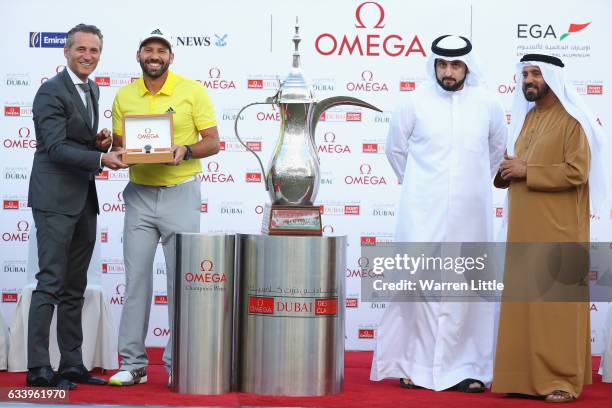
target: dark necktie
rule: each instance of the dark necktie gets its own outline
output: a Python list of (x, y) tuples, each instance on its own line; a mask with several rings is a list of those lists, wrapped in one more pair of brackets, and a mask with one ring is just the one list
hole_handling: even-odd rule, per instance
[(86, 108), (88, 116), (87, 119), (88, 124), (91, 126), (93, 125), (93, 105), (91, 96), (90, 87), (88, 83), (81, 83), (83, 84), (78, 84), (78, 85), (85, 94), (86, 102)]

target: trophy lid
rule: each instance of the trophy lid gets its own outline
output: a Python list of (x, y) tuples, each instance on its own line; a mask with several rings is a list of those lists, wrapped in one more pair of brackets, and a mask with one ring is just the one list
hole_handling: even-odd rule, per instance
[(298, 49), (300, 41), (298, 20), (296, 16), (295, 34), (293, 38), (295, 49), (293, 55), (293, 62), (291, 71), (285, 80), (281, 83), (278, 95), (278, 102), (283, 103), (310, 103), (315, 101), (314, 95), (311, 85), (307, 82), (302, 73), (301, 66), (300, 55)]

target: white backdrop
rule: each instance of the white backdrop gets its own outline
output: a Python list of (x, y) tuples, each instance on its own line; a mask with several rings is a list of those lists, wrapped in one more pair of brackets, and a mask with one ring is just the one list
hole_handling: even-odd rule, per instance
[[(577, 2), (568, 0), (495, 2), (479, 0), (425, 2), (419, 1), (245, 1), (217, 2), (188, 0), (135, 2), (112, 0), (88, 5), (65, 1), (32, 1), (3, 3), (0, 21), (0, 47), (5, 57), (0, 68), (0, 98), (4, 113), (0, 120), (1, 194), (3, 205), (0, 215), (0, 288), (2, 295), (0, 311), (9, 323), (26, 277), (27, 243), (32, 222), (31, 212), (26, 206), (28, 181), (35, 144), (31, 106), (39, 84), (62, 69), (65, 62), (61, 48), (48, 47), (56, 36), (80, 22), (98, 25), (104, 33), (104, 50), (94, 77), (101, 87), (101, 127), (111, 128), (110, 111), (116, 90), (141, 74), (134, 57), (142, 31), (163, 27), (173, 36), (175, 57), (174, 72), (203, 82), (215, 104), (223, 150), (218, 155), (203, 161), (201, 229), (203, 233), (259, 232), (262, 206), (268, 200), (256, 160), (239, 145), (233, 133), (233, 119), (242, 106), (274, 94), (280, 80), (287, 75), (291, 62), (293, 26), (296, 15), (300, 18), (304, 75), (313, 81), (318, 98), (340, 95), (357, 96), (383, 109), (382, 114), (347, 106), (329, 111), (318, 127), (316, 137), (321, 160), (322, 179), (317, 202), (324, 207), (323, 219), (326, 234), (348, 234), (346, 349), (371, 349), (385, 304), (360, 301), (360, 277), (368, 269), (360, 255), (360, 245), (392, 239), (399, 186), (383, 152), (390, 113), (400, 99), (425, 80), (425, 63), (432, 40), (441, 34), (458, 33), (471, 37), (486, 71), (489, 88), (498, 95), (509, 112), (515, 87), (514, 66), (522, 54), (529, 52), (556, 53), (566, 62), (566, 71), (603, 126), (612, 120), (611, 102), (606, 81), (610, 63), (608, 39), (612, 37), (612, 26), (606, 16), (612, 15), (612, 2), (601, 0)], [(118, 325), (124, 293), (124, 273), (122, 259), (123, 189), (127, 180), (127, 172), (103, 172), (97, 181), (101, 211), (97, 227), (101, 248), (100, 268), (106, 296)], [(240, 133), (260, 152), (265, 164), (273, 150), (279, 130), (279, 114), (273, 108), (264, 106), (245, 111)], [(167, 339), (165, 268), (160, 247), (155, 262), (154, 301), (147, 343), (152, 346), (164, 345)], [(592, 241), (612, 241), (611, 205), (608, 201), (606, 213), (592, 214)], [(607, 303), (591, 304), (593, 353), (600, 353)], [(500, 222), (503, 193), (496, 191), (492, 212)], [(580, 31), (570, 30), (570, 24), (591, 23)]]

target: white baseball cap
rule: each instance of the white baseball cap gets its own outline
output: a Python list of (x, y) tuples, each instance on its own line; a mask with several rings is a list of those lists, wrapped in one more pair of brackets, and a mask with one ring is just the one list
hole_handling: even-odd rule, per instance
[(139, 45), (139, 49), (146, 42), (153, 39), (157, 39), (166, 43), (171, 51), (172, 47), (172, 42), (170, 37), (166, 31), (159, 28), (155, 28), (154, 30), (148, 31), (141, 36), (141, 39)]

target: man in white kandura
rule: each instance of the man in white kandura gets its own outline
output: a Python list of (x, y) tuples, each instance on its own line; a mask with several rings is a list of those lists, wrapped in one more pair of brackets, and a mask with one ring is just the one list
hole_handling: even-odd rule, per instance
[[(386, 154), (398, 178), (403, 184), (397, 220), (396, 242), (493, 242), (492, 192), (491, 181), (503, 156), (507, 132), (504, 111), (495, 97), (484, 89), (483, 79), (469, 40), (465, 37), (446, 35), (434, 40), (427, 67), (430, 80), (411, 94), (394, 112), (387, 139)], [(494, 327), (496, 304), (488, 302), (391, 302), (387, 308), (377, 331), (377, 338), (370, 379), (376, 381), (391, 377), (400, 378), (400, 385), (405, 388), (426, 388), (438, 391), (452, 388), (464, 392), (482, 392), (492, 381), (495, 333)]]

